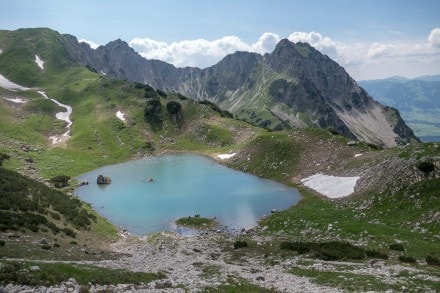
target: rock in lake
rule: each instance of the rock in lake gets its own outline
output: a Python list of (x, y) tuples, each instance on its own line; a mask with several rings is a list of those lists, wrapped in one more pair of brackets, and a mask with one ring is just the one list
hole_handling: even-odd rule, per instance
[(101, 175), (100, 174), (97, 178), (97, 183), (98, 185), (102, 185), (106, 184), (106, 185), (111, 183), (111, 179), (109, 177)]

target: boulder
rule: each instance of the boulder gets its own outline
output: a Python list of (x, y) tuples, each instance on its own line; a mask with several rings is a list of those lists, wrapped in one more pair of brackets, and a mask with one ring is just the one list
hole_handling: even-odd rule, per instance
[(97, 178), (97, 184), (100, 185), (107, 185), (111, 183), (111, 179), (109, 177), (101, 175), (100, 174)]
[(83, 180), (79, 182), (78, 185), (78, 186), (82, 186), (87, 185), (89, 184), (87, 180)]

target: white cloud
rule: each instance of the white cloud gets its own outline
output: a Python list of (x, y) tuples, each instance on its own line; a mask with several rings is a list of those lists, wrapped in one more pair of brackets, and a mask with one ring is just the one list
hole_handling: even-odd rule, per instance
[(251, 45), (253, 51), (262, 54), (267, 53), (273, 51), (276, 45), (281, 39), (279, 35), (278, 34), (270, 33), (264, 33), (259, 39), (257, 42)]
[(92, 49), (96, 49), (100, 46), (99, 45), (91, 41), (85, 39), (81, 39), (77, 42), (84, 43), (88, 44)]
[(227, 36), (213, 41), (209, 41), (204, 39), (186, 40), (178, 42), (174, 42), (170, 44), (153, 40), (149, 38), (136, 38), (129, 42), (129, 45), (134, 49), (140, 53), (140, 55), (148, 59), (158, 59), (173, 64), (178, 67), (190, 66), (203, 67), (211, 66), (219, 61), (227, 55), (239, 51), (253, 51), (253, 49), (239, 38), (235, 36)]
[(342, 44), (331, 39), (332, 38), (322, 36), (320, 33), (312, 32), (308, 33), (302, 32), (295, 32), (289, 35), (288, 39), (293, 42), (306, 42), (321, 52), (325, 54), (336, 56), (338, 52), (343, 46)]
[[(287, 38), (293, 42), (306, 42), (324, 54), (326, 54), (341, 65), (356, 79), (363, 79), (380, 78), (395, 75), (402, 75), (410, 77), (428, 74), (439, 74), (440, 62), (440, 28), (434, 28), (423, 42), (357, 43), (346, 43), (336, 40), (317, 32), (293, 32)], [(228, 54), (238, 51), (247, 51), (262, 54), (271, 52), (282, 37), (275, 33), (265, 32), (255, 43), (246, 43), (236, 36), (227, 36), (211, 41), (203, 39), (187, 40), (169, 43), (153, 40), (149, 38), (136, 38), (130, 41), (129, 45), (147, 59), (158, 59), (173, 64), (178, 67), (191, 66), (204, 68), (215, 64)]]
[(428, 41), (431, 47), (436, 48), (440, 48), (440, 28), (437, 28), (433, 29), (428, 37)]

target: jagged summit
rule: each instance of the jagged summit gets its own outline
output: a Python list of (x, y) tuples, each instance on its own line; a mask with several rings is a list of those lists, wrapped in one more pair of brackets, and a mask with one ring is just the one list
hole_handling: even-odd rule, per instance
[[(148, 84), (155, 88), (167, 91), (176, 91), (196, 100), (208, 100), (233, 113), (238, 117), (259, 126), (277, 130), (292, 127), (312, 127), (331, 128), (348, 137), (384, 146), (393, 146), (418, 141), (411, 130), (405, 124), (396, 110), (377, 103), (355, 82), (339, 64), (306, 43), (293, 43), (286, 39), (280, 41), (272, 53), (262, 55), (246, 52), (237, 52), (229, 55), (213, 66), (203, 69), (189, 67), (179, 68), (165, 62), (145, 59), (141, 56), (125, 42), (119, 39), (111, 42), (94, 50), (74, 37), (40, 29), (33, 31), (36, 39), (38, 34), (51, 35), (51, 41), (61, 48), (67, 64), (85, 65), (94, 70), (108, 76), (133, 82)], [(44, 56), (48, 61), (49, 69), (55, 62), (51, 63), (50, 56)], [(0, 65), (2, 61), (8, 54), (1, 54)], [(29, 52), (29, 59), (34, 57), (33, 53)], [(61, 60), (59, 55), (56, 62)], [(19, 41), (26, 42), (26, 38)]]

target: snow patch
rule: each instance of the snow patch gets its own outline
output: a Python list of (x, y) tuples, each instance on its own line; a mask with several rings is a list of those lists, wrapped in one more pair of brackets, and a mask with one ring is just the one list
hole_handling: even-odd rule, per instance
[(70, 120), (70, 116), (72, 113), (72, 107), (68, 105), (63, 104), (54, 99), (49, 98), (46, 93), (42, 91), (38, 91), (41, 95), (47, 99), (48, 99), (57, 104), (57, 105), (66, 109), (66, 112), (60, 112), (56, 113), (56, 118), (63, 121), (67, 122), (67, 126), (66, 127), (68, 130), (60, 136), (51, 136), (48, 138), (52, 140), (52, 144), (58, 144), (64, 142), (69, 138), (70, 138), (70, 128), (72, 124), (72, 121)]
[(119, 111), (116, 112), (116, 117), (122, 121), (125, 122), (126, 120), (124, 116), (125, 114), (123, 112)]
[(0, 48), (0, 54), (4, 53), (3, 52), (3, 49)]
[(30, 88), (24, 87), (14, 83), (10, 81), (2, 75), (0, 73), (0, 87), (13, 91), (19, 90), (22, 91), (30, 90)]
[(221, 154), (217, 155), (218, 158), (222, 160), (228, 159), (231, 158), (237, 154), (235, 153), (231, 153), (229, 154)]
[(359, 154), (355, 154), (354, 157), (356, 158), (362, 156), (362, 154), (358, 153)]
[(356, 184), (360, 177), (339, 177), (326, 175), (318, 173), (303, 179), (300, 181), (306, 186), (330, 198), (340, 198), (345, 197), (350, 195), (354, 192), (354, 188)]
[(43, 60), (42, 61), (38, 55), (35, 55), (35, 61), (38, 66), (43, 70), (44, 70), (44, 64), (45, 62)]
[(24, 99), (18, 98), (4, 98), (5, 100), (15, 103), (22, 104), (28, 102)]

